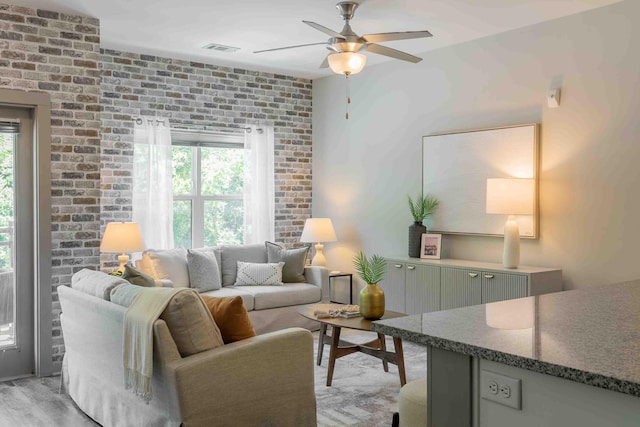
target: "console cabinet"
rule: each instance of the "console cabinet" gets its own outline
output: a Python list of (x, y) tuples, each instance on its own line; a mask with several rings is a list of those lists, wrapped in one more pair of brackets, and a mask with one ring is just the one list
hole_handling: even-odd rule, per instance
[(387, 258), (387, 272), (380, 284), (385, 293), (386, 307), (390, 310), (413, 314), (442, 310), (560, 291), (562, 290), (562, 273), (561, 269), (521, 266), (516, 269), (506, 269), (499, 264), (450, 259), (436, 260), (426, 260), (404, 257)]

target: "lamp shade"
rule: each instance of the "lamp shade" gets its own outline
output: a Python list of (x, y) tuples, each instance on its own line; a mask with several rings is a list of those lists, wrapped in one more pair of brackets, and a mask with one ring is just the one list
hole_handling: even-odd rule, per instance
[(137, 252), (144, 249), (141, 233), (138, 223), (130, 222), (112, 222), (107, 224), (103, 238), (100, 247), (101, 252), (112, 253)]
[(352, 52), (341, 52), (339, 53), (332, 53), (328, 55), (327, 60), (332, 71), (338, 74), (346, 74), (350, 75), (359, 73), (365, 67), (367, 58), (364, 54)]
[(335, 232), (330, 218), (310, 218), (306, 220), (300, 240), (303, 242), (333, 242), (337, 240)]
[(533, 215), (534, 211), (534, 179), (505, 178), (491, 178), (487, 180), (486, 203), (486, 213), (491, 214), (526, 215)]

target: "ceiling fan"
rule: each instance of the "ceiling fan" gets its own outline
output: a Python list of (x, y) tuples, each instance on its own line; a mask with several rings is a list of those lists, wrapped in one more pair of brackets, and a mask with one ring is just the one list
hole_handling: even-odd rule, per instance
[(314, 22), (306, 21), (302, 22), (330, 36), (327, 42), (304, 44), (256, 51), (253, 53), (259, 53), (310, 46), (326, 44), (326, 48), (331, 51), (322, 63), (320, 68), (330, 67), (335, 73), (348, 75), (360, 72), (366, 64), (366, 56), (359, 52), (365, 51), (414, 63), (419, 62), (423, 59), (401, 51), (377, 44), (379, 42), (384, 42), (429, 37), (433, 37), (429, 31), (418, 31), (396, 32), (369, 34), (359, 36), (351, 29), (350, 22), (359, 4), (353, 1), (344, 1), (337, 3), (336, 8), (346, 23), (341, 32), (337, 32)]

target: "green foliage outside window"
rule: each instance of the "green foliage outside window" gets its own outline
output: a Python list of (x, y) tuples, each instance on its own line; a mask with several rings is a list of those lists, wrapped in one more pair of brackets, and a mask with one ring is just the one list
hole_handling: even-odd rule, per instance
[[(242, 244), (244, 237), (244, 206), (243, 202), (244, 148), (174, 146), (172, 159), (173, 163), (173, 194), (178, 197), (174, 199), (174, 246), (192, 247), (192, 233), (202, 233), (204, 246), (212, 246), (226, 244)], [(203, 230), (193, 229), (194, 209), (204, 209), (197, 214), (202, 214)], [(194, 164), (198, 152), (200, 157), (198, 172), (198, 163)], [(199, 180), (193, 175), (200, 172)]]
[[(14, 134), (0, 133), (0, 243), (12, 240), (11, 230), (7, 228), (14, 226), (14, 167), (13, 152)], [(1, 245), (0, 248), (0, 269), (7, 269), (11, 267), (11, 252), (8, 246)]]

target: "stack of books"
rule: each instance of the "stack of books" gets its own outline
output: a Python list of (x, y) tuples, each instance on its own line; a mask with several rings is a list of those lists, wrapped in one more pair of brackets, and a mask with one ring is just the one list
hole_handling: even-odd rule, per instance
[(339, 317), (350, 318), (355, 317), (359, 317), (360, 315), (359, 306), (357, 305), (344, 305), (346, 306), (340, 308), (340, 309), (336, 310)]
[(359, 305), (344, 305), (342, 307), (326, 311), (322, 310), (316, 310), (314, 313), (318, 319), (322, 318), (335, 317), (352, 318), (360, 316)]

